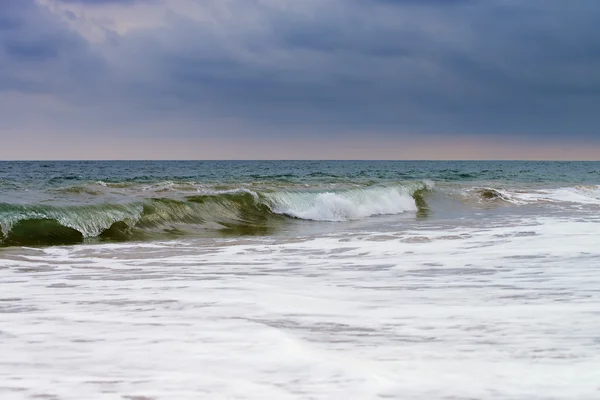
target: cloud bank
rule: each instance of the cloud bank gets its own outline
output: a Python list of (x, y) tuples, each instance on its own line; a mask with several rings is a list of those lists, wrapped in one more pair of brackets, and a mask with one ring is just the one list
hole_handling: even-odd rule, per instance
[(0, 20), (0, 133), (4, 142), (15, 136), (69, 141), (73, 138), (138, 141), (169, 137), (183, 141), (222, 140), (224, 146), (243, 140), (311, 141), (316, 139), (394, 142), (442, 139), (484, 140), (493, 143), (534, 143), (538, 141), (600, 143), (600, 38), (596, 28), (600, 17), (600, 3), (594, 0), (316, 0), (38, 0), (3, 0)]

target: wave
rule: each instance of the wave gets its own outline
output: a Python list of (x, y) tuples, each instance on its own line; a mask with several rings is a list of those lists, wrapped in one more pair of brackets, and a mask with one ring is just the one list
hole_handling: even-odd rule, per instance
[(341, 192), (310, 193), (304, 192), (288, 192), (267, 194), (266, 197), (271, 210), (275, 213), (302, 219), (322, 221), (342, 221), (353, 220), (378, 215), (390, 215), (418, 211), (417, 201), (414, 196), (418, 196), (420, 191), (433, 189), (433, 182), (425, 182), (402, 185), (397, 185), (354, 189)]
[(507, 192), (507, 196), (510, 202), (517, 204), (546, 203), (565, 203), (587, 205), (595, 205), (600, 204), (600, 186), (577, 186), (571, 187), (548, 189), (544, 189), (526, 192), (522, 191), (511, 191)]
[(474, 193), (477, 199), (488, 202), (502, 201), (503, 202), (511, 202), (512, 199), (509, 193), (501, 189), (496, 188), (484, 187), (475, 187), (467, 189), (463, 194), (467, 197), (470, 197)]
[(472, 188), (465, 191), (467, 196), (473, 192), (482, 200), (487, 201), (500, 201), (517, 205), (521, 205), (545, 203), (575, 204), (586, 205), (600, 204), (600, 186), (594, 185), (587, 186), (581, 185), (580, 186), (542, 189), (512, 189), (490, 188)]
[(64, 194), (68, 194), (66, 195), (72, 194), (76, 195), (81, 194), (85, 195), (96, 196), (104, 194), (104, 192), (100, 190), (91, 187), (85, 186), (70, 186), (68, 187), (53, 189), (54, 192)]
[(3, 243), (14, 244), (54, 244), (78, 242), (85, 238), (100, 236), (111, 228), (114, 223), (121, 222), (132, 226), (140, 217), (143, 210), (142, 204), (134, 203), (133, 204), (119, 205), (104, 204), (100, 205), (74, 206), (59, 207), (55, 206), (0, 204), (0, 228), (3, 238)]
[(46, 245), (78, 243), (91, 238), (118, 240), (136, 238), (154, 234), (181, 234), (186, 232), (210, 229), (242, 234), (265, 233), (274, 222), (290, 217), (301, 219), (323, 221), (343, 221), (364, 218), (376, 215), (415, 212), (424, 204), (422, 197), (425, 192), (433, 188), (433, 182), (413, 182), (411, 183), (323, 192), (277, 191), (256, 192), (245, 188), (219, 191), (206, 190), (182, 199), (162, 198), (152, 198), (126, 204), (105, 204), (78, 206), (22, 205), (0, 204), (0, 242), (5, 245)]
[[(136, 185), (132, 190), (114, 195), (92, 197), (98, 201), (102, 198), (110, 203), (90, 205), (52, 205), (40, 204), (28, 205), (0, 203), (0, 245), (45, 245), (70, 244), (99, 240), (145, 240), (151, 238), (162, 238), (168, 235), (203, 234), (244, 235), (269, 234), (295, 219), (334, 222), (357, 220), (379, 215), (414, 214), (418, 217), (428, 217), (432, 208), (443, 215), (445, 211), (462, 210), (450, 202), (457, 202), (468, 207), (464, 210), (505, 206), (550, 206), (564, 208), (590, 208), (600, 205), (600, 186), (591, 185), (554, 188), (529, 187), (471, 186), (448, 184), (437, 186), (434, 195), (428, 196), (434, 187), (433, 182), (420, 181), (364, 186), (357, 184), (338, 186), (304, 186), (299, 184), (283, 186), (254, 187), (250, 184), (235, 188), (226, 184), (207, 186), (195, 185), (163, 193), (160, 188), (172, 188), (171, 181), (162, 181), (152, 185), (149, 193), (143, 190), (145, 186)], [(69, 192), (76, 201), (90, 201), (90, 186), (72, 186)], [(94, 188), (104, 187), (98, 182)]]

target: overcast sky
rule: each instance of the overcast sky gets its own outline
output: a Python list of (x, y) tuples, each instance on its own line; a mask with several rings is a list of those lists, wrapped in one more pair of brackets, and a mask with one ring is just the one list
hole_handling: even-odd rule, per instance
[(0, 159), (252, 158), (504, 158), (600, 159), (600, 0), (0, 0)]

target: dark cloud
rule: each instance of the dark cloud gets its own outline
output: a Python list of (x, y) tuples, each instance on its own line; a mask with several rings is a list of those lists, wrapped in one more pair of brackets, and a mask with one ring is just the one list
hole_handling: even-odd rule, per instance
[(58, 56), (58, 47), (56, 47), (52, 41), (41, 41), (39, 40), (31, 42), (15, 40), (5, 42), (5, 49), (8, 56), (20, 61), (25, 60), (35, 61), (38, 62), (54, 58)]
[(14, 30), (19, 28), (20, 26), (20, 21), (17, 20), (13, 18), (12, 19), (10, 15), (1, 15), (0, 13), (0, 31), (5, 31), (3, 32)]
[(369, 4), (377, 3), (393, 5), (402, 6), (408, 5), (429, 6), (451, 6), (467, 4), (475, 3), (482, 0), (360, 0), (365, 2), (365, 5)]
[[(296, 3), (294, 7), (278, 7), (276, 2), (252, 2), (241, 0), (225, 3), (208, 1), (202, 4), (204, 15), (197, 16), (166, 2), (152, 4), (168, 17), (160, 24), (124, 31), (105, 25), (104, 41), (90, 43), (43, 7), (10, 1), (14, 9), (0, 17), (1, 45), (0, 61), (7, 65), (0, 73), (0, 90), (45, 91), (75, 103), (96, 104), (99, 115), (115, 100), (136, 119), (159, 115), (183, 115), (201, 122), (209, 118), (233, 118), (269, 131), (284, 132), (303, 126), (306, 131), (341, 133), (351, 130), (385, 132), (557, 135), (597, 136), (600, 119), (600, 39), (596, 30), (600, 15), (600, 4), (594, 0), (559, 1), (555, 0), (489, 0), (420, 0), (332, 1)], [(134, 7), (134, 1), (60, 0), (64, 3), (124, 3)]]
[[(444, 11), (429, 15), (418, 14), (420, 20), (412, 21), (400, 6), (395, 15), (380, 15), (366, 8), (343, 18), (327, 16), (323, 18), (272, 15), (268, 18), (273, 48), (288, 54), (296, 63), (264, 66), (241, 62), (225, 51), (188, 48), (190, 54), (177, 59), (159, 57), (154, 62), (169, 86), (163, 89), (186, 104), (198, 104), (219, 112), (283, 124), (324, 124), (384, 128), (389, 131), (444, 132), (573, 133), (595, 135), (600, 119), (592, 110), (599, 104), (600, 58), (596, 50), (600, 41), (593, 32), (599, 7), (588, 1), (586, 7), (558, 7), (554, 4), (490, 3), (471, 10), (467, 16)], [(218, 38), (198, 34), (206, 40), (218, 42)], [(401, 21), (396, 25), (382, 23), (394, 19)]]
[[(68, 4), (71, 3), (77, 3), (95, 5), (110, 4), (114, 4), (118, 3), (123, 4), (131, 4), (140, 0), (58, 0), (59, 2)], [(144, 0), (147, 1), (154, 1), (152, 0)]]
[(87, 93), (95, 84), (91, 78), (103, 64), (102, 60), (93, 54), (88, 42), (48, 10), (31, 2), (8, 0), (5, 4), (2, 26), (8, 27), (0, 37), (0, 62), (4, 67), (0, 72), (0, 91), (13, 91), (29, 93), (48, 93), (68, 97), (75, 92)]

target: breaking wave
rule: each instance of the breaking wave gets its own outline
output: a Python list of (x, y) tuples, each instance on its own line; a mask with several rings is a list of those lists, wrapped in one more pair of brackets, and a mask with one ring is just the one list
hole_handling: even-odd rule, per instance
[[(446, 207), (454, 209), (448, 201), (458, 201), (464, 205), (477, 208), (479, 204), (489, 207), (514, 206), (550, 206), (562, 208), (600, 207), (600, 186), (594, 185), (552, 188), (463, 187), (443, 184), (432, 197), (427, 195), (435, 186), (431, 181), (418, 181), (370, 186), (348, 185), (343, 188), (304, 187), (300, 185), (281, 187), (275, 185), (267, 188), (251, 190), (247, 187), (203, 187), (195, 185), (189, 187), (179, 183), (174, 187), (167, 181), (151, 185), (151, 197), (147, 197), (148, 191), (145, 186), (134, 186), (123, 196), (113, 197), (119, 200), (114, 203), (106, 198), (108, 203), (85, 205), (53, 205), (37, 204), (29, 205), (0, 203), (0, 246), (71, 244), (97, 240), (142, 240), (210, 232), (228, 235), (245, 235), (268, 234), (294, 219), (334, 222), (357, 220), (379, 215), (414, 213), (417, 217), (427, 216), (432, 209), (443, 214)], [(64, 191), (72, 198), (88, 200), (92, 193), (89, 186), (78, 185)], [(170, 194), (164, 198), (163, 188), (169, 188)]]
[(432, 182), (411, 182), (409, 183), (331, 191), (271, 191), (257, 192), (245, 189), (201, 192), (181, 199), (163, 198), (145, 199), (127, 204), (103, 204), (79, 206), (21, 205), (0, 203), (0, 242), (4, 245), (49, 245), (78, 243), (90, 238), (120, 240), (140, 238), (160, 234), (181, 234), (191, 231), (215, 229), (242, 234), (254, 234), (266, 232), (274, 221), (280, 221), (288, 217), (300, 219), (323, 221), (344, 221), (364, 218), (377, 215), (416, 212), (424, 203), (423, 194), (434, 187)]
[(389, 215), (419, 211), (415, 197), (420, 195), (421, 191), (433, 189), (433, 183), (425, 182), (398, 186), (384, 186), (349, 190), (342, 192), (309, 193), (305, 192), (288, 192), (269, 194), (265, 196), (271, 210), (275, 213), (302, 219), (322, 221), (340, 221), (353, 220), (378, 215)]
[(517, 205), (521, 205), (547, 203), (553, 203), (583, 205), (596, 205), (600, 204), (600, 186), (592, 185), (586, 186), (581, 184), (580, 186), (542, 189), (511, 189), (489, 188), (471, 188), (466, 191), (467, 196), (471, 193), (475, 193), (481, 200), (488, 201), (500, 201)]

